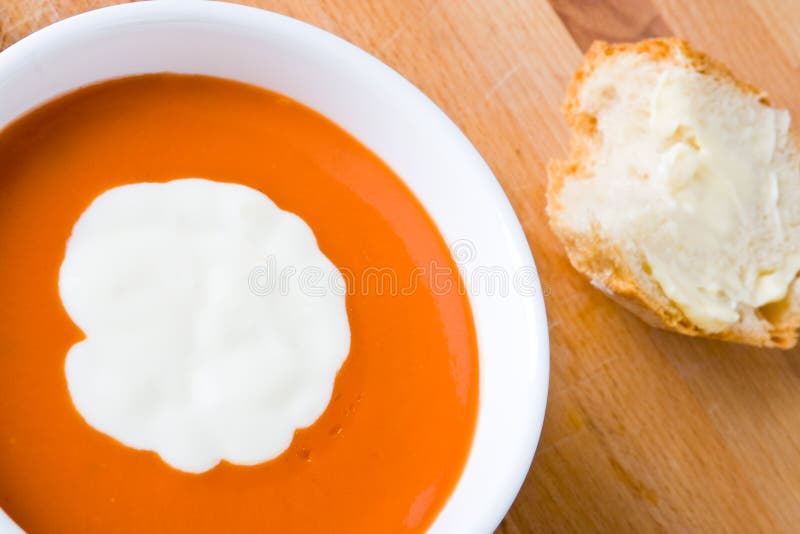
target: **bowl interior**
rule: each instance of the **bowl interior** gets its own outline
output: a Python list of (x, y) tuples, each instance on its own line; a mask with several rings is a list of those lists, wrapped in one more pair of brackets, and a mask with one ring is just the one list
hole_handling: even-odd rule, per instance
[[(0, 54), (0, 127), (32, 108), (60, 94), (92, 82), (128, 75), (163, 71), (212, 75), (254, 84), (284, 94), (324, 114), (373, 150), (404, 180), (431, 215), (446, 241), (453, 245), (461, 271), (470, 293), (478, 340), (480, 369), (480, 402), (476, 432), (468, 462), (455, 490), (430, 532), (489, 532), (498, 524), (512, 502), (528, 470), (543, 422), (549, 367), (549, 356), (546, 319), (539, 283), (525, 237), (507, 199), (490, 170), (463, 134), (434, 104), (397, 73), (363, 51), (330, 34), (290, 18), (252, 8), (213, 2), (143, 2), (98, 10), (57, 23), (21, 41)], [(12, 524), (0, 514), (0, 531)]]

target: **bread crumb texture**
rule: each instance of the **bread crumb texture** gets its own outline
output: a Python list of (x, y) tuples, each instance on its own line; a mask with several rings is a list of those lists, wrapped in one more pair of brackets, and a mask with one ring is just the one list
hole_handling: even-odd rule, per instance
[(800, 170), (796, 140), (791, 132), (789, 112), (771, 107), (766, 95), (754, 87), (736, 80), (729, 69), (677, 39), (654, 39), (631, 44), (594, 43), (569, 86), (563, 110), (571, 131), (571, 152), (567, 160), (550, 162), (547, 207), (552, 227), (563, 242), (574, 267), (591, 279), (592, 283), (651, 324), (689, 335), (709, 337), (761, 346), (788, 348), (795, 345), (800, 317), (800, 288), (796, 282), (800, 264)]

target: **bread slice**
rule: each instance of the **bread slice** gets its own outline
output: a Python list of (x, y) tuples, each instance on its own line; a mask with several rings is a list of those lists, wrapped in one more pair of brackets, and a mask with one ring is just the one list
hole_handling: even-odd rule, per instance
[(767, 347), (789, 348), (795, 345), (800, 318), (800, 285), (796, 282), (800, 264), (800, 159), (797, 141), (789, 129), (789, 112), (771, 107), (764, 92), (735, 79), (729, 69), (677, 39), (656, 39), (629, 44), (594, 43), (569, 85), (563, 111), (572, 133), (569, 159), (550, 163), (546, 206), (552, 227), (564, 244), (572, 264), (599, 288), (652, 325), (693, 336), (703, 336)]

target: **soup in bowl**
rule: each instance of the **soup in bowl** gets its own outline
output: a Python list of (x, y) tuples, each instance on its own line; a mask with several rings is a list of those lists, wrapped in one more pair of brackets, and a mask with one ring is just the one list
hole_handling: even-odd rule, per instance
[(331, 35), (291, 19), (251, 8), (212, 3), (146, 3), (108, 8), (63, 21), (28, 38), (0, 54), (1, 198), (0, 241), (9, 260), (0, 267), (8, 288), (3, 297), (0, 368), (0, 476), (5, 514), (28, 531), (215, 531), (485, 532), (497, 526), (526, 474), (541, 428), (547, 385), (547, 329), (536, 273), (522, 230), (492, 173), (460, 132), (428, 99), (379, 61)]

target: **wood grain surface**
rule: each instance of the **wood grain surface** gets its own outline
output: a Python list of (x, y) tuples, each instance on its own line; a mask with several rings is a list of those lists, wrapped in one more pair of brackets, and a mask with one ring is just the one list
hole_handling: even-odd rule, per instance
[[(558, 108), (568, 79), (593, 39), (624, 40), (675, 34), (729, 64), (741, 77), (767, 90), (778, 103), (800, 118), (800, 0), (259, 0), (251, 3), (298, 18), (346, 38), (392, 66), (430, 96), (461, 127), (493, 169), (524, 226), (546, 290), (552, 349), (551, 388), (545, 426), (534, 464), (514, 506), (497, 532), (504, 534), (543, 532), (635, 531), (794, 532), (800, 525), (800, 351), (769, 351), (685, 338), (648, 327), (598, 293), (569, 266), (563, 249), (546, 224), (544, 195), (546, 161), (565, 154), (567, 134)], [(0, 0), (0, 43), (4, 46), (55, 20), (112, 2), (105, 0)]]

